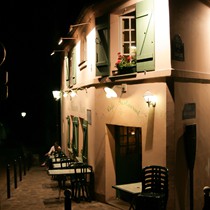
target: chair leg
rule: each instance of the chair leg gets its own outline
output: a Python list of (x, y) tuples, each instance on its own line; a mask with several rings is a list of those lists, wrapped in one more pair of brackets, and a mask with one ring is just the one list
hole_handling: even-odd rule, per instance
[(74, 198), (77, 203), (81, 202), (80, 201), (81, 193), (80, 194), (81, 188), (80, 184), (78, 181), (75, 185), (75, 189)]
[(61, 188), (59, 188), (58, 200), (59, 199), (60, 201), (61, 195)]
[(87, 184), (85, 184), (84, 189), (86, 196), (86, 200), (90, 202), (91, 200), (90, 194), (89, 191), (89, 186), (88, 188)]

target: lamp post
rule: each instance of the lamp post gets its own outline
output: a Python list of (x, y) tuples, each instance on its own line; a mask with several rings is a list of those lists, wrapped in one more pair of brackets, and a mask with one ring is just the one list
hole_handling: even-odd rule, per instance
[(61, 92), (57, 90), (53, 90), (55, 91), (52, 91), (53, 96), (56, 102), (56, 140), (60, 142), (60, 122), (59, 124), (60, 120), (59, 118), (60, 116), (60, 111), (59, 100), (61, 97)]

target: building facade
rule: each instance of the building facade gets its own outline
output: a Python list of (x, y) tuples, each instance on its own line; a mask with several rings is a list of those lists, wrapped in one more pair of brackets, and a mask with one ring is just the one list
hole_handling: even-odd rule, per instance
[[(209, 184), (209, 164), (210, 150), (208, 120), (210, 115), (208, 111), (210, 90), (210, 43), (209, 37), (210, 33), (210, 14), (209, 1), (189, 0), (180, 1), (156, 0), (123, 0), (109, 1), (105, 0), (84, 8), (75, 24), (70, 27), (67, 37), (63, 39), (61, 58), (62, 62), (61, 70), (62, 74), (61, 89), (61, 127), (62, 147), (69, 156), (79, 157), (93, 166), (95, 183), (95, 198), (101, 201), (108, 202), (116, 197), (116, 191), (111, 187), (116, 184), (135, 182), (139, 180), (141, 168), (148, 165), (162, 165), (169, 168), (169, 196), (167, 209), (174, 210), (198, 209), (202, 209), (203, 203), (203, 187)], [(144, 96), (149, 94), (156, 97), (156, 104), (146, 102)], [(107, 86), (116, 92), (117, 97), (113, 97), (103, 89)], [(121, 66), (131, 66), (125, 70)]]

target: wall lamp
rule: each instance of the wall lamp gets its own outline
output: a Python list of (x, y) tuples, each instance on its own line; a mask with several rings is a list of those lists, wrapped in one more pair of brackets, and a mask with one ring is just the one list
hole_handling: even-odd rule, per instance
[(59, 40), (58, 45), (61, 45), (63, 41), (64, 40), (74, 40), (78, 38), (68, 37), (61, 37)]
[(77, 27), (89, 24), (89, 22), (87, 23), (81, 23), (73, 25), (70, 25), (69, 30), (69, 32), (71, 32), (75, 26), (76, 27)]
[[(117, 94), (114, 90), (114, 88), (105, 87), (104, 90), (106, 93), (106, 97), (109, 98), (117, 97)], [(121, 93), (126, 93), (127, 91), (127, 85), (128, 84), (124, 83), (122, 84), (120, 85), (122, 86), (116, 86), (120, 88), (121, 88)]]
[(69, 93), (72, 98), (76, 96), (77, 96), (77, 92), (74, 90), (68, 90), (63, 92), (63, 97), (67, 97), (68, 95)]
[(76, 91), (72, 90), (70, 91), (70, 95), (73, 99), (73, 97), (77, 96), (77, 95)]
[(154, 107), (156, 106), (156, 96), (153, 95), (150, 91), (146, 91), (144, 95), (144, 98), (146, 102), (148, 105), (149, 108), (151, 105)]
[(56, 101), (58, 101), (61, 97), (61, 92), (57, 90), (53, 91), (52, 92), (53, 96)]
[(57, 52), (65, 52), (65, 50), (54, 50), (50, 55), (52, 56), (53, 55)]
[(64, 91), (63, 93), (63, 97), (67, 97), (68, 95), (68, 91)]
[(113, 98), (117, 97), (117, 94), (112, 88), (106, 87), (105, 86), (104, 90), (106, 93), (106, 97), (109, 98)]

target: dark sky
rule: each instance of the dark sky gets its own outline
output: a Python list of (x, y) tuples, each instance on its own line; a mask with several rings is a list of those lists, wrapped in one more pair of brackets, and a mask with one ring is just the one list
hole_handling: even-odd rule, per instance
[[(58, 39), (62, 36), (67, 36), (69, 25), (74, 24), (81, 10), (86, 3), (92, 1), (82, 0), (73, 1), (71, 0), (46, 0), (26, 1), (8, 0), (0, 3), (1, 12), (0, 13), (0, 42), (4, 44), (7, 53), (5, 61), (0, 67), (0, 71), (9, 71), (9, 97), (7, 101), (6, 108), (3, 112), (4, 117), (8, 120), (10, 124), (19, 124), (19, 116), (21, 111), (26, 111), (28, 120), (27, 126), (29, 126), (31, 135), (38, 139), (40, 135), (45, 135), (55, 128), (49, 124), (53, 122), (51, 119), (55, 113), (55, 107), (52, 95), (52, 90), (59, 87), (60, 77), (60, 71), (58, 61), (49, 54), (57, 47)], [(1, 112), (0, 120), (3, 117)], [(1, 111), (3, 110), (1, 103)]]
[(57, 42), (60, 36), (65, 36), (68, 32), (69, 25), (74, 23), (81, 7), (83, 1), (79, 0), (73, 3), (78, 3), (78, 6), (72, 6), (72, 1), (51, 1), (53, 0), (24, 1), (8, 0), (1, 6), (0, 21), (1, 30), (0, 28), (0, 41), (5, 45), (7, 52), (7, 57), (4, 66), (10, 73), (8, 74), (17, 76), (14, 82), (19, 84), (15, 87), (26, 87), (30, 89), (35, 87), (44, 85), (50, 73), (53, 62), (50, 56), (51, 51), (57, 47)]

